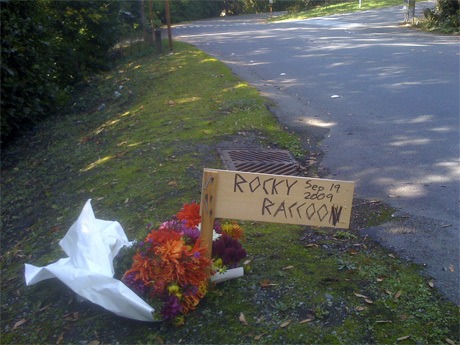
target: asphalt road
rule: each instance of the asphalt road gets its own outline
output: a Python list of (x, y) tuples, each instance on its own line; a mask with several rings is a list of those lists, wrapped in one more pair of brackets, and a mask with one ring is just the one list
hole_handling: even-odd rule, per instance
[[(320, 139), (319, 147), (311, 147), (324, 153), (322, 164), (330, 173), (330, 178), (356, 181), (355, 197), (381, 200), (398, 209), (393, 222), (363, 231), (403, 257), (424, 265), (428, 274), (436, 279), (436, 286), (450, 299), (459, 305), (459, 183), (460, 179), (459, 126), (459, 38), (455, 37), (423, 33), (399, 25), (404, 19), (403, 6), (303, 20), (270, 23), (265, 20), (267, 15), (261, 15), (221, 18), (180, 25), (173, 27), (173, 38), (190, 43), (227, 64), (238, 75), (250, 83), (275, 102), (274, 112), (282, 124), (298, 133), (306, 140), (313, 138)], [(433, 3), (417, 3), (418, 14), (425, 7), (432, 7)]]

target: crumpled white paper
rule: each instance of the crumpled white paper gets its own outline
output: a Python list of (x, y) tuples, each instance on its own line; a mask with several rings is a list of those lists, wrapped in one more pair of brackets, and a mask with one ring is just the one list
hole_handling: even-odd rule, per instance
[(28, 286), (47, 279), (56, 277), (79, 295), (100, 306), (120, 316), (142, 321), (154, 321), (153, 316), (154, 309), (119, 280), (113, 278), (114, 273), (113, 260), (123, 246), (129, 246), (130, 244), (119, 222), (96, 219), (91, 204), (91, 200), (88, 199), (77, 221), (73, 224), (59, 244), (68, 256), (45, 267), (38, 267), (25, 263), (25, 279)]

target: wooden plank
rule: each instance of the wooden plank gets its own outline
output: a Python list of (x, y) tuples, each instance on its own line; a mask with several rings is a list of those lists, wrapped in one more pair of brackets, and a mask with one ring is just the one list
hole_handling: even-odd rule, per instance
[(221, 218), (316, 226), (340, 228), (349, 228), (354, 189), (354, 182), (334, 180), (254, 173), (209, 169), (205, 169), (205, 174), (213, 172), (219, 175), (219, 181), (215, 195), (214, 217)]
[(201, 232), (200, 236), (203, 247), (204, 245), (207, 249), (207, 255), (210, 260), (211, 258), (212, 250), (212, 246), (213, 230), (215, 218), (215, 206), (217, 186), (218, 176), (218, 172), (209, 171), (205, 170), (203, 176), (200, 211), (201, 213)]

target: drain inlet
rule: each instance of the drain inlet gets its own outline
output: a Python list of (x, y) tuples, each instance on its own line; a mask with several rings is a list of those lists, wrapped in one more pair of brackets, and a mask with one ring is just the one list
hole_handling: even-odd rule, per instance
[(247, 172), (262, 173), (281, 175), (289, 175), (298, 176), (300, 173), (300, 166), (294, 159), (288, 151), (272, 149), (219, 149), (220, 156), (227, 169), (231, 170)]

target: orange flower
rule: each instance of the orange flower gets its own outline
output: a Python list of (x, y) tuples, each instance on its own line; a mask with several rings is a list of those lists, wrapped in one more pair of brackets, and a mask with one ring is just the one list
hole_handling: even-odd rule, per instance
[(198, 289), (195, 293), (186, 293), (183, 297), (181, 304), (183, 309), (183, 313), (186, 314), (195, 309), (199, 303), (202, 298), (206, 295), (207, 289), (207, 280), (204, 280)]
[(133, 257), (133, 263), (132, 268), (125, 272), (125, 276), (129, 274), (134, 272), (136, 273), (135, 278), (137, 280), (141, 279), (145, 286), (146, 285), (150, 283), (152, 279), (153, 273), (153, 268), (150, 263), (148, 259), (144, 258), (140, 253), (136, 253)]
[(187, 225), (188, 227), (192, 227), (196, 226), (201, 223), (200, 209), (200, 205), (196, 203), (192, 203), (188, 204), (184, 204), (182, 210), (177, 213), (176, 216), (179, 220), (185, 220), (187, 221)]
[[(177, 300), (170, 305), (165, 302), (162, 312), (175, 320), (182, 320), (184, 315), (196, 308), (202, 298), (206, 295), (211, 261), (206, 254), (206, 248), (202, 247), (200, 239), (193, 242), (187, 241), (184, 233), (174, 228), (163, 227), (158, 230), (152, 230), (147, 236), (143, 242), (139, 243), (138, 252), (134, 255), (131, 269), (125, 272), (126, 281), (141, 294), (149, 298), (164, 300), (173, 297)], [(181, 221), (185, 220), (190, 228), (197, 225), (201, 222), (198, 204), (193, 203), (184, 205), (183, 209), (176, 215)], [(175, 315), (182, 312), (183, 315)]]
[(244, 232), (243, 228), (237, 223), (234, 220), (232, 223), (228, 223), (222, 224), (221, 229), (222, 227), (222, 232), (228, 235), (237, 240), (239, 240), (243, 238)]

